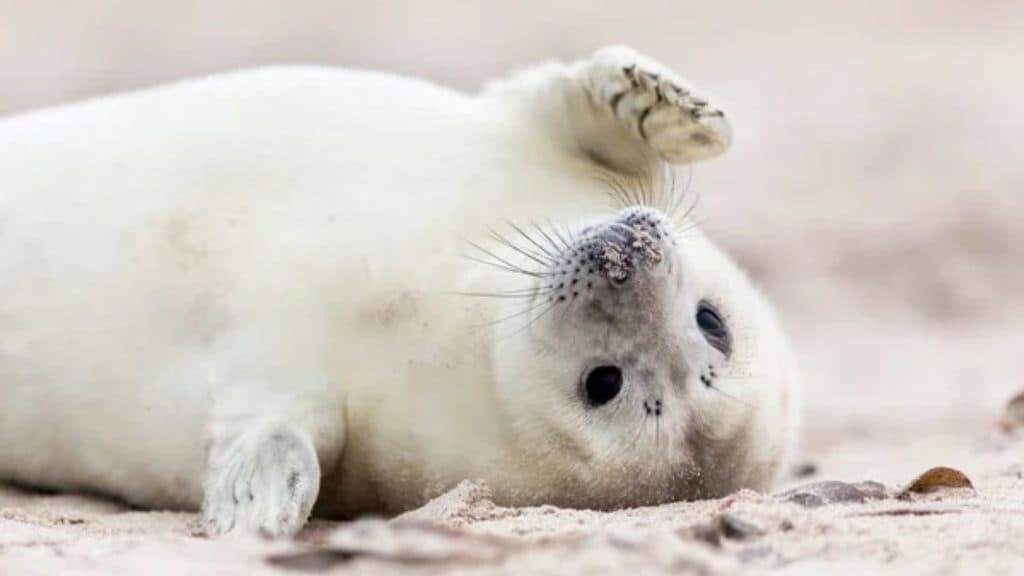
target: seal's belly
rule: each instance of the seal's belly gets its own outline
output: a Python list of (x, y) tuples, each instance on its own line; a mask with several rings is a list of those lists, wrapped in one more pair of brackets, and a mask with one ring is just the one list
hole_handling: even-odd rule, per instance
[[(270, 335), (268, 349), (304, 348), (303, 354), (285, 355), (284, 363), (315, 363), (361, 402), (386, 402), (373, 389), (403, 392), (425, 381), (460, 385), (450, 374), (474, 378), (487, 360), (454, 353), (451, 338), (474, 311), (450, 296), (468, 262), (460, 256), (465, 238), (480, 237), (488, 225), (530, 210), (531, 200), (547, 196), (546, 187), (574, 185), (552, 162), (537, 164), (530, 155), (546, 155), (545, 144), (516, 133), (465, 96), (422, 83), (369, 74), (326, 70), (271, 71), (231, 75), (32, 114), (0, 123), (0, 476), (51, 486), (100, 490), (150, 505), (193, 506), (199, 505), (208, 415), (231, 366), (221, 343), (242, 333)], [(423, 426), (443, 433), (443, 418)]]

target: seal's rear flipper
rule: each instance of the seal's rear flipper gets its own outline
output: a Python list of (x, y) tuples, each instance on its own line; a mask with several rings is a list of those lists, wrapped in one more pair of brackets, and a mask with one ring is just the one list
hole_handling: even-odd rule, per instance
[(557, 138), (602, 165), (628, 173), (647, 172), (660, 162), (691, 163), (717, 156), (727, 150), (731, 141), (731, 130), (724, 113), (693, 93), (688, 84), (668, 68), (626, 47), (603, 48), (589, 58), (570, 65), (550, 63), (533, 68), (488, 86), (482, 96), (526, 112)]

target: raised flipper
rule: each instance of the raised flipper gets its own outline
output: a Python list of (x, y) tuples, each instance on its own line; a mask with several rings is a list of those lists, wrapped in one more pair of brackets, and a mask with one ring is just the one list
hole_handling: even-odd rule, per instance
[(723, 112), (695, 93), (688, 83), (668, 68), (626, 47), (617, 46), (601, 49), (589, 58), (572, 64), (550, 63), (532, 68), (488, 86), (482, 95), (526, 113), (568, 146), (607, 167), (627, 173), (649, 172), (659, 161), (674, 164), (698, 162), (716, 156), (728, 150), (731, 140), (730, 125)]

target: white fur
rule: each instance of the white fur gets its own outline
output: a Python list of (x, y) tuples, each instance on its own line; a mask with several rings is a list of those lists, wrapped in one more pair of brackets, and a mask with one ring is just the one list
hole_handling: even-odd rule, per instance
[[(626, 61), (657, 68), (663, 80), (682, 81), (630, 50), (619, 47), (572, 66), (549, 64), (494, 85), (479, 98), (389, 74), (321, 68), (280, 68), (238, 72), (23, 115), (0, 122), (0, 477), (53, 488), (99, 491), (148, 507), (202, 508), (214, 533), (240, 526), (286, 535), (301, 527), (315, 501), (328, 514), (405, 510), (467, 477), (485, 479), (510, 503), (572, 500), (561, 494), (587, 490), (560, 480), (555, 440), (530, 436), (522, 410), (546, 411), (544, 379), (568, 369), (551, 350), (538, 356), (538, 327), (506, 338), (491, 325), (508, 303), (458, 296), (452, 292), (502, 288), (513, 282), (464, 258), (466, 239), (478, 241), (500, 222), (554, 221), (568, 227), (608, 213), (606, 187), (595, 179), (595, 157), (623, 172), (653, 169), (662, 161), (693, 161), (719, 153), (728, 145), (728, 126), (722, 118), (690, 116), (691, 103), (677, 99), (652, 113), (646, 141), (635, 130), (645, 91), (629, 94), (617, 118), (606, 109)], [(760, 343), (747, 358), (759, 370), (747, 389), (735, 391), (760, 409), (754, 425), (766, 446), (757, 449), (778, 468), (778, 446), (792, 435), (784, 422), (789, 353), (768, 309), (726, 258), (700, 237), (691, 263), (729, 295), (755, 302), (759, 316), (748, 325)], [(735, 406), (721, 397), (707, 403), (728, 427)], [(685, 141), (695, 130), (715, 138), (707, 147)], [(599, 505), (611, 497), (597, 489), (580, 503)]]

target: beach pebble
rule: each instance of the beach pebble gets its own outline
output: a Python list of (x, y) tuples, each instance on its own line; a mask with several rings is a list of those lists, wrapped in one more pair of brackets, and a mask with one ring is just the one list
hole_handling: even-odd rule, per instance
[(912, 494), (928, 494), (944, 489), (968, 489), (973, 490), (973, 485), (970, 479), (962, 472), (956, 469), (948, 467), (936, 467), (928, 470), (916, 478), (899, 494), (899, 498), (906, 499)]
[(776, 495), (776, 499), (781, 501), (795, 503), (808, 508), (814, 508), (824, 505), (842, 503), (862, 503), (869, 500), (891, 498), (891, 492), (882, 484), (870, 481), (855, 483), (850, 483), (839, 481), (823, 481), (805, 485)]

